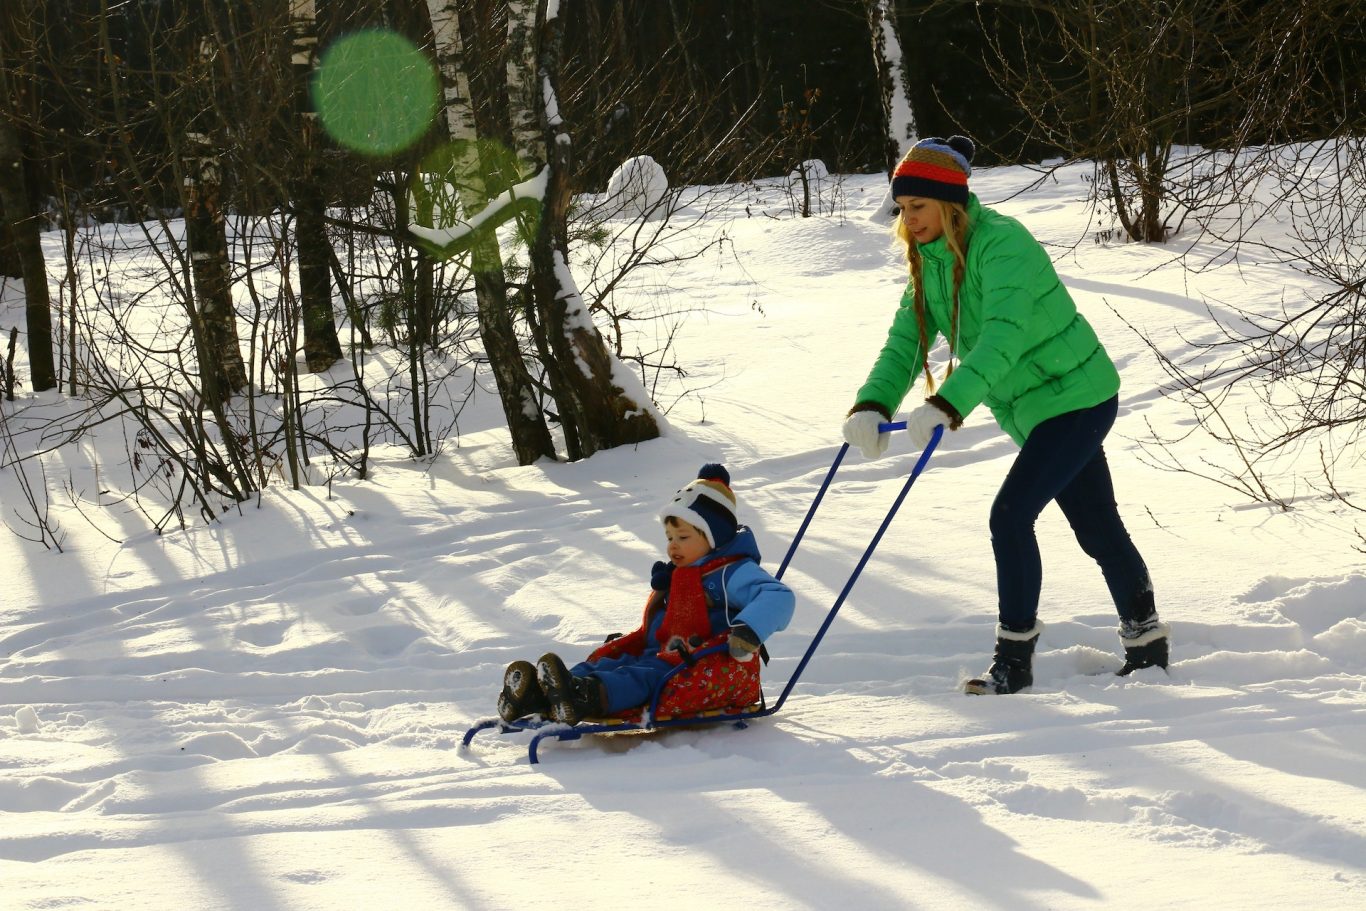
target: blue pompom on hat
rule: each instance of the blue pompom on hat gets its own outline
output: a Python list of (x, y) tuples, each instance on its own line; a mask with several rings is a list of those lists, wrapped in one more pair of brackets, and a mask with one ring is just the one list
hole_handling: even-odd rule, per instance
[(697, 478), (676, 493), (674, 498), (659, 514), (661, 521), (672, 516), (692, 525), (704, 534), (713, 549), (725, 546), (735, 537), (738, 527), (736, 516), (737, 504), (736, 498), (730, 487), (731, 478), (724, 466), (718, 463), (707, 463), (699, 470)]

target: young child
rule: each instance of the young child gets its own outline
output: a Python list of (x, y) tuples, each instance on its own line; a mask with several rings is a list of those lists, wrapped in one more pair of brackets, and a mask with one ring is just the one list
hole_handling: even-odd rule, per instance
[(695, 651), (728, 636), (729, 654), (715, 657), (749, 663), (769, 635), (785, 628), (793, 613), (796, 598), (788, 587), (759, 566), (760, 556), (752, 530), (736, 522), (736, 499), (725, 467), (711, 462), (659, 513), (666, 533), (668, 562), (655, 562), (651, 577), (651, 590), (641, 627), (624, 636), (613, 636), (584, 661), (569, 669), (555, 653), (545, 654), (535, 666), (524, 660), (508, 665), (498, 700), (498, 715), (507, 722), (535, 713), (561, 723), (575, 724), (584, 718), (610, 716), (647, 704), (660, 681)]

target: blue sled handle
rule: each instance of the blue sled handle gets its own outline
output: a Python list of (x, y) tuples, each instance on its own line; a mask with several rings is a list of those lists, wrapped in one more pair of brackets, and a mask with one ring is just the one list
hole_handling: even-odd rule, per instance
[[(781, 580), (829, 486), (849, 448), (847, 441), (841, 445), (828, 472), (776, 573), (775, 577)], [(945, 428), (941, 423), (934, 429), (930, 443), (926, 447), (913, 473), (913, 477), (923, 470), (924, 463), (942, 438)], [(880, 422), (879, 432), (890, 432), (907, 429), (907, 421)]]
[[(781, 708), (854, 585), (911, 488), (926, 466), (932, 454), (942, 439), (945, 429), (943, 424), (935, 426), (930, 440), (923, 450), (910, 474), (856, 566), (776, 702), (768, 712), (775, 713)], [(783, 570), (791, 558), (816, 509), (849, 446), (846, 442), (840, 449), (820, 490), (783, 562)], [(893, 425), (883, 424), (880, 429), (886, 428)]]

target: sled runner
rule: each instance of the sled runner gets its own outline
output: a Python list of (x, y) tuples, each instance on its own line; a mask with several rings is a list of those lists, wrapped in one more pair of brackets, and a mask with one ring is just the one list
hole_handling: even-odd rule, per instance
[[(528, 749), (529, 763), (537, 765), (540, 741), (549, 738), (561, 741), (577, 740), (586, 735), (645, 733), (676, 727), (693, 727), (726, 723), (743, 729), (749, 720), (773, 715), (781, 709), (901, 505), (941, 439), (944, 428), (937, 427), (899, 493), (776, 701), (769, 707), (759, 677), (759, 661), (738, 662), (731, 658), (724, 635), (705, 643), (665, 676), (653, 694), (649, 705), (609, 718), (589, 718), (574, 726), (540, 719), (536, 716), (509, 722), (495, 717), (478, 722), (465, 733), (460, 747), (465, 750), (480, 731), (498, 727), (503, 734), (526, 732), (533, 734)], [(781, 579), (850, 446), (843, 443), (774, 577)], [(688, 704), (687, 694), (702, 687), (721, 694), (716, 708), (679, 712), (680, 705)], [(905, 421), (880, 424), (882, 433), (906, 428)]]

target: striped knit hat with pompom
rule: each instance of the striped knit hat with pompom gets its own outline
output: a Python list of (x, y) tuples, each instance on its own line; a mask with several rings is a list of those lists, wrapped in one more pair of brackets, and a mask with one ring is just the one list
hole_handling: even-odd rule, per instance
[(945, 139), (933, 137), (920, 140), (910, 149), (894, 171), (892, 182), (892, 197), (909, 196), (942, 200), (966, 206), (968, 201), (968, 179), (975, 150), (974, 144), (964, 136), (956, 135)]
[(720, 463), (708, 463), (699, 470), (697, 478), (676, 493), (674, 498), (659, 514), (661, 521), (673, 516), (695, 527), (704, 534), (713, 549), (725, 546), (735, 537), (738, 525), (736, 517), (737, 500), (730, 488), (730, 474)]

